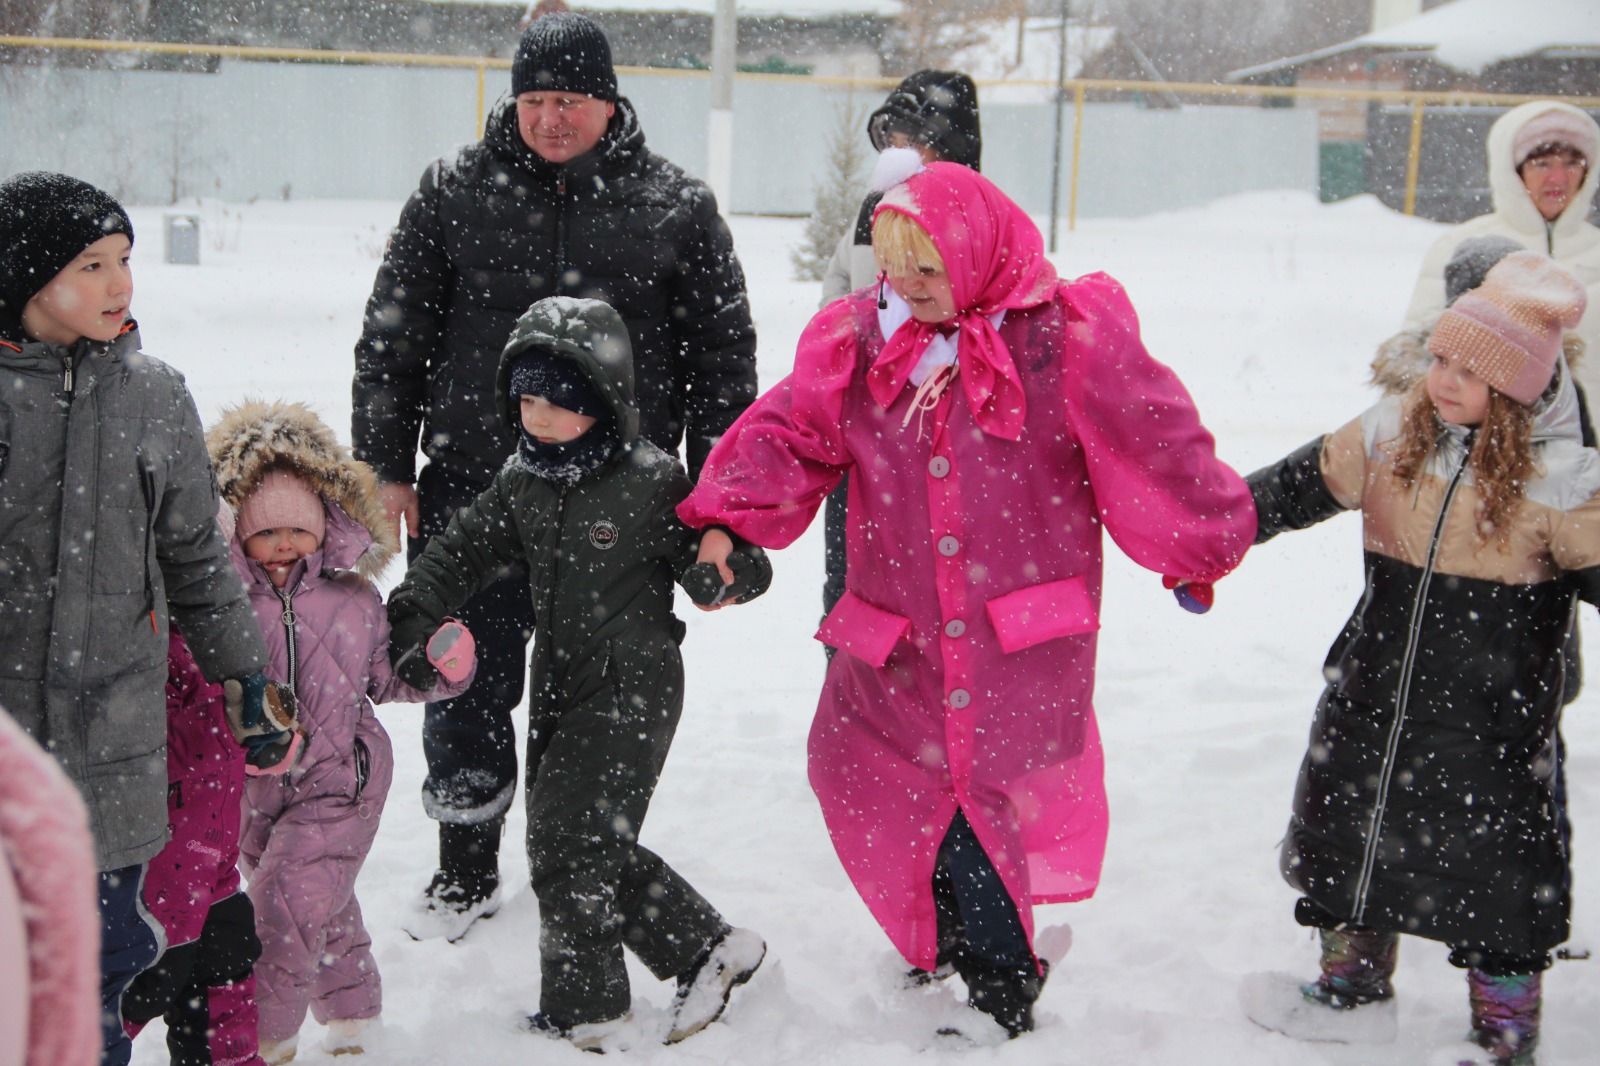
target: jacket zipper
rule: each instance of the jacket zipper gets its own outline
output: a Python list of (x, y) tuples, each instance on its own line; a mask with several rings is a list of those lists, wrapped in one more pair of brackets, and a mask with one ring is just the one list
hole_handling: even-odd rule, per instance
[(281, 620), (285, 630), (287, 666), (286, 684), (298, 697), (297, 682), (297, 655), (296, 624), (297, 620), (292, 607), (293, 593), (278, 589), (273, 589), (284, 607)]
[(1375, 799), (1355, 895), (1355, 910), (1351, 921), (1357, 925), (1363, 924), (1366, 904), (1376, 863), (1380, 829), (1386, 812), (1387, 798), (1393, 775), (1393, 766), (1409, 703), (1409, 692), (1422, 626), (1422, 616), (1435, 567), (1445, 522), (1470, 458), (1473, 435), (1470, 431), (1466, 437), (1461, 460), (1448, 485), (1430, 539), (1428, 553), (1411, 610), (1406, 645), (1398, 678), (1396, 708), (1386, 741), (1384, 755), (1379, 774), (1378, 793)]
[(547, 590), (545, 619), (543, 623), (548, 633), (555, 633), (554, 618), (562, 545), (565, 541), (564, 512), (568, 489), (564, 485), (558, 492), (553, 525), (557, 538), (556, 549), (552, 556), (550, 577)]
[(556, 185), (558, 210), (557, 225), (555, 291), (559, 293), (563, 290), (567, 271), (566, 248), (567, 226), (567, 177), (564, 167), (557, 172)]
[(75, 376), (72, 356), (69, 352), (62, 357), (63, 373), (63, 391), (69, 399), (74, 393), (74, 382)]
[(140, 450), (135, 457), (147, 511), (143, 562), (146, 608), (152, 632), (158, 635), (155, 599), (150, 564), (151, 547), (157, 507), (155, 477), (153, 469), (148, 465)]

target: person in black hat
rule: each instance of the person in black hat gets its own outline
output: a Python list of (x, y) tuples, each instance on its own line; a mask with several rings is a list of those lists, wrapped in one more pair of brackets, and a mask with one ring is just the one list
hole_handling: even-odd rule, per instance
[(125, 209), (104, 191), (66, 174), (28, 171), (0, 182), (0, 579), (0, 705), (57, 759), (86, 801), (98, 873), (102, 1065), (126, 1066), (133, 1049), (121, 1017), (122, 996), (139, 973), (155, 962), (162, 948), (140, 895), (145, 872), (168, 839), (167, 693), (169, 630), (181, 628), (206, 678), (245, 680), (244, 722), (261, 722), (266, 650), (215, 520), (219, 502), (195, 404), (178, 372), (142, 351), (138, 327), (131, 317), (133, 228)]
[[(981, 133), (976, 85), (968, 75), (960, 72), (923, 69), (908, 76), (891, 91), (882, 105), (869, 116), (866, 130), (876, 152), (891, 147), (914, 147), (926, 162), (948, 161), (981, 171)], [(882, 194), (873, 192), (863, 199), (854, 228), (842, 236), (823, 276), (820, 306), (880, 280), (871, 244), (871, 220)], [(846, 565), (846, 539), (848, 478), (829, 495), (825, 508), (825, 579), (823, 593), (823, 615), (830, 613), (845, 591)], [(824, 646), (825, 654), (832, 656), (832, 649)]]
[[(689, 473), (696, 474), (709, 449), (756, 395), (755, 338), (743, 274), (727, 226), (708, 187), (647, 148), (636, 112), (619, 88), (607, 38), (591, 19), (565, 11), (538, 18), (523, 33), (512, 63), (510, 95), (493, 109), (482, 140), (430, 165), (402, 212), (374, 284), (355, 354), (352, 436), (356, 456), (375, 468), (393, 521), (405, 520), (413, 556), (489, 483), (514, 445), (512, 428), (495, 416), (495, 375), (503, 341), (524, 309), (544, 297), (601, 298), (621, 314), (633, 349), (642, 436), (670, 453), (686, 446)], [(460, 938), (475, 919), (499, 907), (499, 841), (518, 778), (512, 714), (523, 696), (527, 643), (534, 624), (527, 576), (516, 572), (468, 602), (461, 615), (478, 640), (480, 668), (471, 690), (453, 701), (428, 705), (424, 720), (424, 810), (440, 824), (439, 866), (407, 928), (414, 936)], [(417, 471), (419, 443), (428, 463)]]

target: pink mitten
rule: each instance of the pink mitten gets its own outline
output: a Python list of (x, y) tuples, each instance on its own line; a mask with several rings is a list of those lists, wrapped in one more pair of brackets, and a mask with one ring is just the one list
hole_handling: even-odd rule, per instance
[(452, 683), (458, 683), (470, 676), (475, 666), (475, 640), (465, 625), (455, 619), (446, 619), (426, 644), (427, 659), (444, 679)]

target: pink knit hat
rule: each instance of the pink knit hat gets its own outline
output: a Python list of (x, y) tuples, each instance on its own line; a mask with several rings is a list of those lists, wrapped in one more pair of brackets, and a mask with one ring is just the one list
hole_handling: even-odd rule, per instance
[(1549, 258), (1526, 250), (1506, 256), (1488, 272), (1482, 285), (1466, 293), (1441, 314), (1427, 343), (1430, 353), (1455, 357), (1494, 389), (1523, 404), (1533, 404), (1548, 385), (1561, 352), (1562, 331), (1577, 326), (1588, 300), (1582, 285)]
[(326, 534), (326, 515), (323, 501), (302, 477), (280, 467), (265, 474), (255, 489), (239, 506), (237, 517), (237, 535), (242, 541), (263, 530), (278, 528), (298, 528), (314, 534), (320, 544)]
[(1565, 110), (1554, 108), (1536, 115), (1521, 126), (1515, 137), (1513, 144), (1513, 167), (1518, 168), (1539, 149), (1554, 145), (1569, 146), (1579, 152), (1591, 167), (1595, 162), (1600, 134), (1594, 121)]

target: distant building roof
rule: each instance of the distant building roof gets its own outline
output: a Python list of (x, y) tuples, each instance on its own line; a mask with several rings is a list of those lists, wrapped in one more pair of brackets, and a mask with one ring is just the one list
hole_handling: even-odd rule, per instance
[[(738, 12), (742, 15), (787, 16), (800, 18), (851, 15), (895, 16), (900, 12), (899, 0), (738, 0)], [(713, 15), (717, 0), (565, 0), (569, 9), (581, 12), (687, 12), (700, 15)], [(530, 6), (530, 0), (431, 0), (440, 3), (498, 4), (524, 9)]]
[(1415, 17), (1330, 47), (1230, 72), (1228, 81), (1246, 81), (1332, 57), (1363, 50), (1428, 52), (1436, 62), (1469, 73), (1477, 73), (1504, 60), (1541, 53), (1600, 55), (1600, 4), (1595, 0), (1455, 0)]

